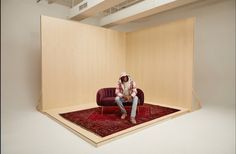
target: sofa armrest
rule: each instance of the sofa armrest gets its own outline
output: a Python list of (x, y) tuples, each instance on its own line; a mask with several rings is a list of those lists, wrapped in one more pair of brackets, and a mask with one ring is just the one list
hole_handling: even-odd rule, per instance
[(101, 102), (102, 98), (103, 96), (104, 98), (104, 94), (102, 94), (102, 90), (99, 90), (96, 95), (96, 99), (97, 105), (102, 106), (102, 100)]
[(137, 89), (137, 93), (138, 91), (137, 95), (140, 101), (140, 105), (143, 105), (144, 103), (144, 93), (141, 89)]

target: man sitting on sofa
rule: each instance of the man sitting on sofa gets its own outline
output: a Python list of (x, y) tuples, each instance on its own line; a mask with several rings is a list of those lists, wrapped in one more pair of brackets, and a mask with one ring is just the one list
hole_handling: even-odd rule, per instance
[(116, 96), (115, 100), (121, 111), (122, 112), (121, 119), (125, 119), (127, 115), (127, 113), (124, 107), (123, 103), (126, 102), (132, 102), (132, 108), (131, 113), (130, 120), (132, 124), (136, 124), (135, 115), (136, 117), (136, 112), (138, 101), (138, 97), (136, 96), (137, 92), (136, 85), (134, 81), (131, 78), (126, 72), (122, 72), (124, 73), (121, 73), (115, 92), (117, 96)]

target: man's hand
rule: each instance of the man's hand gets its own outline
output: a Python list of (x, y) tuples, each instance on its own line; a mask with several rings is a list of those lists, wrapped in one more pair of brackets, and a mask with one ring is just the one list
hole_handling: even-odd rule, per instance
[(132, 100), (132, 96), (124, 96), (125, 101), (127, 102), (131, 102)]
[(127, 96), (123, 96), (125, 102), (127, 102)]
[(131, 102), (132, 100), (132, 96), (128, 96), (128, 102)]

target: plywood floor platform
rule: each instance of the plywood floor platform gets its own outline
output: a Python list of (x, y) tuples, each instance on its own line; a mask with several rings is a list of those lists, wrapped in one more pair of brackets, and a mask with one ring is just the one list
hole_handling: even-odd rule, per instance
[(157, 124), (166, 120), (171, 119), (186, 113), (190, 111), (189, 110), (184, 108), (169, 106), (161, 104), (149, 102), (145, 102), (147, 103), (167, 107), (169, 107), (181, 110), (179, 111), (162, 117), (143, 123), (135, 126), (118, 132), (105, 137), (101, 137), (67, 120), (60, 116), (59, 114), (62, 113), (70, 112), (75, 111), (86, 109), (94, 107), (97, 107), (96, 103), (91, 103), (84, 105), (75, 106), (60, 108), (48, 110), (44, 111), (43, 113), (60, 124), (74, 133), (80, 137), (94, 146), (97, 147), (104, 144), (129, 134), (134, 133), (141, 130), (146, 128)]

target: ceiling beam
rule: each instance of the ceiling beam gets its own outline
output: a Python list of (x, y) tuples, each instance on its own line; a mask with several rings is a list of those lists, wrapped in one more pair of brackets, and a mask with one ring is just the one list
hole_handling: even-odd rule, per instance
[(69, 7), (71, 7), (72, 3), (70, 0), (48, 0), (48, 4), (53, 4), (54, 3), (63, 5)]
[(69, 18), (75, 20), (81, 20), (89, 17), (94, 16), (98, 13), (99, 13), (107, 9), (120, 3), (126, 1), (124, 0), (91, 0), (86, 0), (71, 8)]
[(200, 1), (198, 0), (146, 0), (129, 7), (112, 14), (101, 18), (100, 22), (100, 26), (106, 27), (110, 27), (114, 25), (126, 23), (132, 21), (145, 17), (162, 12), (168, 10), (184, 5), (197, 1)]

